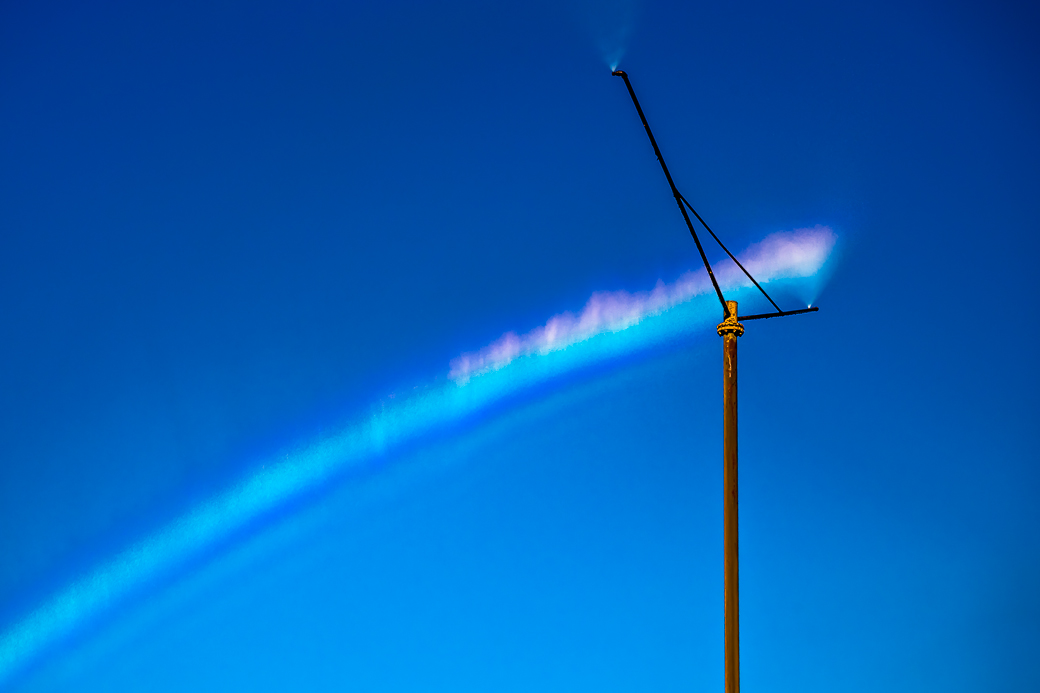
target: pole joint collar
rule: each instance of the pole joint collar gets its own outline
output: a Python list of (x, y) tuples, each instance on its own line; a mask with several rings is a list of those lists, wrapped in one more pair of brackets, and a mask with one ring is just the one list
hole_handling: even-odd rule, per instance
[(729, 314), (717, 327), (717, 333), (721, 336), (725, 336), (729, 334), (734, 334), (738, 337), (744, 334), (744, 326), (737, 319), (737, 301), (725, 301)]

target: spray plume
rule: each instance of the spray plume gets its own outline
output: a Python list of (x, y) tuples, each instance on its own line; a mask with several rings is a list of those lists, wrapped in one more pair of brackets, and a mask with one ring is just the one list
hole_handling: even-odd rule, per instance
[(569, 13), (575, 22), (588, 32), (594, 42), (602, 58), (612, 71), (616, 69), (627, 47), (637, 14), (637, 0), (566, 0), (562, 5)]
[[(718, 321), (718, 307), (703, 276), (688, 272), (672, 284), (659, 283), (651, 291), (632, 293), (622, 291), (594, 293), (578, 316), (566, 313), (552, 317), (545, 325), (520, 336), (510, 332), (484, 349), (463, 355), (452, 362), (448, 380), (395, 402), (331, 435), (262, 461), (251, 475), (115, 556), (57, 594), (0, 634), (0, 686), (47, 650), (174, 569), (249, 528), (279, 508), (355, 470), (363, 469), (402, 445), (462, 421), (523, 390), (586, 366), (701, 333)], [(741, 261), (763, 281), (810, 288), (825, 266), (837, 239), (831, 228), (817, 227), (772, 235), (743, 252)], [(719, 280), (738, 297), (751, 283), (735, 269), (719, 273)]]
[[(594, 293), (577, 316), (567, 312), (554, 316), (544, 325), (523, 335), (510, 332), (480, 351), (464, 354), (452, 362), (449, 377), (463, 385), (473, 376), (500, 369), (522, 356), (544, 355), (565, 349), (604, 332), (618, 332), (682, 303), (711, 288), (703, 272), (688, 272), (670, 285), (660, 281), (652, 291), (633, 293), (623, 291)], [(810, 278), (818, 273), (833, 248), (836, 238), (830, 228), (818, 226), (789, 233), (776, 233), (753, 245), (743, 255), (742, 262), (751, 273), (774, 281), (792, 278)], [(749, 287), (752, 283), (734, 266), (726, 266), (718, 272), (719, 281), (728, 289)]]

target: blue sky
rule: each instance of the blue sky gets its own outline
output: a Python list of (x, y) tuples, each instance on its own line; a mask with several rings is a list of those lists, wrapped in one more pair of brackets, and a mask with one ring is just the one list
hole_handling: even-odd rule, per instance
[[(1037, 687), (1040, 632), (1035, 270), (1038, 155), (1036, 12), (1014, 5), (573, 3), (439, 3), (7, 3), (0, 11), (0, 521), (0, 631), (5, 643), (75, 585), (93, 585), (57, 634), (6, 656), (3, 686), (18, 690), (702, 690), (722, 687), (721, 348), (702, 299), (489, 374), (472, 406), (449, 409), (452, 362), (513, 332), (523, 336), (565, 310), (578, 314), (595, 291), (646, 292), (698, 268), (698, 259), (626, 93), (606, 64), (619, 49), (679, 187), (732, 248), (741, 250), (776, 233), (825, 226), (838, 237), (814, 315), (753, 323), (741, 341), (741, 660), (745, 687), (766, 690), (980, 690)], [(189, 534), (179, 554), (158, 541), (213, 504), (279, 466), (329, 459), (324, 471), (243, 515)], [(372, 421), (396, 421), (387, 439), (347, 455), (330, 443)], [(797, 308), (811, 281), (776, 282), (784, 306)], [(153, 569), (122, 561), (135, 547), (160, 545)], [(135, 566), (129, 579), (89, 582), (115, 564)]]

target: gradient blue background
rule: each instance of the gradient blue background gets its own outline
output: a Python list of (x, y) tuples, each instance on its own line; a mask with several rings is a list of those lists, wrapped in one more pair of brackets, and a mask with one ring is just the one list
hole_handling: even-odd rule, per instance
[[(449, 359), (583, 303), (593, 289), (645, 289), (698, 263), (621, 81), (610, 77), (596, 43), (632, 18), (624, 60), (681, 189), (734, 248), (777, 230), (827, 223), (841, 234), (841, 260), (813, 316), (753, 324), (741, 341), (742, 682), (748, 691), (1021, 690), (1040, 688), (1040, 532), (1037, 415), (1038, 14), (1012, 3), (574, 3), (5, 2), (0, 9), (0, 620), (5, 628), (76, 576), (228, 484), (270, 451), (324, 430), (396, 390), (444, 377)], [(14, 685), (25, 691), (428, 690), (721, 690), (722, 612), (720, 344), (710, 333), (702, 341), (584, 374), (398, 456), (382, 473), (347, 481), (267, 522), (87, 627), (34, 664)]]

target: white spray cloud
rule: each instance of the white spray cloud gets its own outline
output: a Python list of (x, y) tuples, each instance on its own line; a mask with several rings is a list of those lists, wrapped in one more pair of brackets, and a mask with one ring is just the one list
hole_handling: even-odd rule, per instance
[(568, 12), (578, 24), (588, 32), (605, 62), (613, 72), (623, 56), (636, 19), (637, 11), (637, 0), (564, 0), (561, 7)]
[[(717, 314), (703, 270), (685, 274), (672, 284), (659, 283), (650, 292), (596, 292), (577, 316), (567, 313), (554, 316), (543, 326), (521, 336), (511, 332), (484, 349), (462, 356), (451, 363), (451, 380), (419, 391), (321, 438), (259, 462), (251, 474), (103, 563), (0, 632), (0, 688), (55, 644), (155, 580), (307, 492), (333, 481), (348, 469), (361, 469), (371, 460), (421, 436), (470, 417), (514, 393), (586, 365), (651, 346), (660, 339), (692, 330), (708, 334)], [(827, 226), (771, 235), (742, 253), (742, 262), (762, 282), (787, 279), (799, 285), (816, 283), (837, 238)], [(751, 285), (739, 270), (721, 268), (717, 275), (727, 290)], [(696, 308), (698, 294), (701, 307), (688, 313), (678, 307)], [(648, 319), (660, 314), (657, 327)]]
[[(465, 383), (472, 377), (502, 368), (521, 356), (549, 353), (563, 349), (602, 333), (624, 330), (710, 289), (710, 283), (703, 270), (685, 273), (671, 285), (659, 281), (652, 291), (632, 293), (621, 291), (594, 293), (578, 315), (566, 312), (554, 316), (544, 325), (520, 336), (511, 331), (481, 350), (464, 354), (452, 362), (449, 377), (460, 383)], [(775, 233), (748, 248), (739, 258), (744, 266), (761, 284), (780, 279), (812, 277), (820, 271), (835, 245), (837, 235), (828, 227), (820, 225), (810, 228)], [(752, 285), (746, 276), (732, 263), (726, 263), (715, 273), (724, 290)]]

